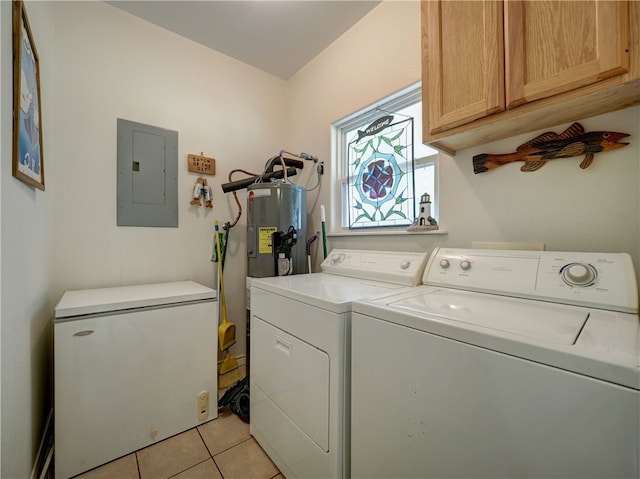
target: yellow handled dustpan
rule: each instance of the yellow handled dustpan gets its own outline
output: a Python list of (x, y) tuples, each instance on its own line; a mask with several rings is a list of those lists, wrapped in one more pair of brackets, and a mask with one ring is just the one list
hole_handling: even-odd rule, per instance
[(223, 274), (221, 248), (219, 235), (218, 222), (215, 220), (215, 226), (216, 246), (218, 261), (218, 270), (220, 285), (221, 322), (219, 326), (219, 347), (221, 351), (225, 350), (235, 343), (235, 331), (236, 327), (234, 323), (228, 321), (227, 317)]

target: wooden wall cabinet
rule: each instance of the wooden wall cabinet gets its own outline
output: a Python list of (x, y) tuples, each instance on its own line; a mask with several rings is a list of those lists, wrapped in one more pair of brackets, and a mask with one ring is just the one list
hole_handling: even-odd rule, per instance
[(449, 153), (487, 142), (611, 111), (640, 103), (640, 2), (612, 1), (468, 1), (464, 2), (422, 1), (423, 141)]
[(429, 49), (424, 73), (429, 81), (423, 81), (423, 91), (427, 95), (423, 105), (427, 105), (430, 133), (436, 134), (505, 109), (504, 56), (502, 2), (446, 1), (439, 2), (427, 1), (422, 3), (423, 11), (423, 49)]

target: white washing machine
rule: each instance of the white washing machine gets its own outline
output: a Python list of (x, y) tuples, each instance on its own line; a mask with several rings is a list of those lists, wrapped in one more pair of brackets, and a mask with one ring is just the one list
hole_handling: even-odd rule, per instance
[(640, 329), (636, 280), (630, 256), (623, 254), (471, 250), (441, 248), (434, 251), (425, 270), (424, 286), (376, 300), (354, 301), (352, 317), (352, 404), (351, 471), (354, 478), (424, 477), (451, 478), (639, 478), (640, 445)]
[(341, 478), (349, 476), (349, 354), (351, 302), (357, 298), (371, 297), (400, 290), (419, 283), (428, 257), (427, 253), (409, 253), (334, 249), (322, 264), (323, 273), (254, 279), (251, 285), (251, 365), (250, 369), (251, 407), (250, 431), (286, 478), (306, 477)]

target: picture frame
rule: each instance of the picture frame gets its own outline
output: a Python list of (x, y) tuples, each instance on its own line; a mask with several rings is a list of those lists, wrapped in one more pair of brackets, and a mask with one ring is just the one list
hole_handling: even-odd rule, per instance
[(39, 59), (31, 31), (25, 7), (22, 0), (13, 0), (12, 5), (13, 51), (13, 150), (12, 173), (14, 177), (40, 190), (45, 190), (45, 184), (42, 133)]

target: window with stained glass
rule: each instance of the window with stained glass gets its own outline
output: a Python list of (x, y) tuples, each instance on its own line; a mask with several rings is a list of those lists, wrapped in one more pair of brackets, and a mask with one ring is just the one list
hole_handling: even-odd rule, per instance
[(335, 147), (333, 159), (337, 191), (336, 214), (341, 220), (341, 227), (353, 231), (370, 231), (383, 228), (392, 231), (394, 226), (403, 231), (415, 222), (419, 211), (418, 203), (422, 195), (427, 194), (431, 197), (433, 215), (437, 220), (438, 206), (437, 175), (438, 152), (413, 138), (422, 131), (422, 104), (421, 85), (417, 83), (333, 124)]
[(353, 131), (350, 136), (355, 137), (349, 141), (347, 153), (348, 163), (348, 182), (349, 228), (360, 228), (390, 226), (402, 226), (411, 224), (415, 215), (414, 207), (413, 154), (413, 118), (409, 117), (396, 121), (397, 115), (386, 114), (374, 120), (366, 129)]

